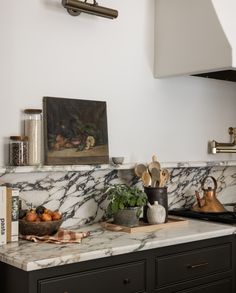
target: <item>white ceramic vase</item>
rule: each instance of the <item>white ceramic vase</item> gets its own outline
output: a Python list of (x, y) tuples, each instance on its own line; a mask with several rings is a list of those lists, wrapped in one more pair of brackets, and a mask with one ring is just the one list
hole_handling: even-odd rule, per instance
[(164, 223), (165, 221), (166, 216), (166, 212), (165, 208), (161, 205), (158, 204), (158, 200), (157, 202), (156, 200), (152, 206), (149, 202), (147, 205), (148, 205), (147, 215), (147, 219), (149, 224), (157, 224)]

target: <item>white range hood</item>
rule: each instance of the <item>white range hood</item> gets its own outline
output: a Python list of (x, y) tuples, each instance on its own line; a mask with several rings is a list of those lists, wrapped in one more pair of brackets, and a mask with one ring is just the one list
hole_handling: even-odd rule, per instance
[(155, 30), (155, 77), (158, 78), (181, 75), (196, 75), (236, 81), (236, 50), (236, 0), (155, 0), (156, 4), (155, 11), (156, 15)]

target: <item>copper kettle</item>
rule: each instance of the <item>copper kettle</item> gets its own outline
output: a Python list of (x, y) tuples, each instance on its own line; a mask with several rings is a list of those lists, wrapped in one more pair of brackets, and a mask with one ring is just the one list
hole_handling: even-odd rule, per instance
[[(228, 212), (216, 197), (216, 195), (217, 183), (215, 178), (211, 176), (208, 176), (204, 178), (201, 184), (201, 187), (204, 192), (203, 197), (201, 198), (198, 191), (195, 191), (195, 195), (197, 200), (197, 204), (195, 204), (192, 208), (193, 211), (202, 212), (211, 212), (215, 213), (222, 212)], [(205, 183), (208, 178), (211, 178), (214, 184), (214, 188), (210, 187), (205, 188)]]

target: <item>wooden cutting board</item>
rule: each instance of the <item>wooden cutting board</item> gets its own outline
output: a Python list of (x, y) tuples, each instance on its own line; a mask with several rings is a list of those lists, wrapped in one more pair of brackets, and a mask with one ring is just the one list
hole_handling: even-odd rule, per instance
[(105, 222), (101, 223), (102, 227), (108, 230), (119, 232), (134, 233), (138, 233), (152, 232), (161, 229), (171, 228), (188, 224), (188, 220), (183, 218), (172, 216), (168, 216), (168, 220), (167, 223), (160, 224), (156, 224), (152, 225), (144, 222), (142, 221), (139, 222), (139, 226), (133, 227), (122, 226), (114, 224), (111, 222)]

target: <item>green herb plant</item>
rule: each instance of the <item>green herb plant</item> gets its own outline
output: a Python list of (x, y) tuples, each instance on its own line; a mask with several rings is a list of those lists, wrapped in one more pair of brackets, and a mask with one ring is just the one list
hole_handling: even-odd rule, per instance
[[(147, 196), (145, 192), (134, 186), (128, 186), (124, 184), (118, 184), (108, 188), (106, 191), (107, 196), (108, 195), (107, 199), (110, 200), (107, 211), (108, 211), (108, 215), (112, 215), (123, 209), (133, 207), (143, 207), (147, 202)], [(139, 216), (141, 212), (141, 209), (139, 209)]]

